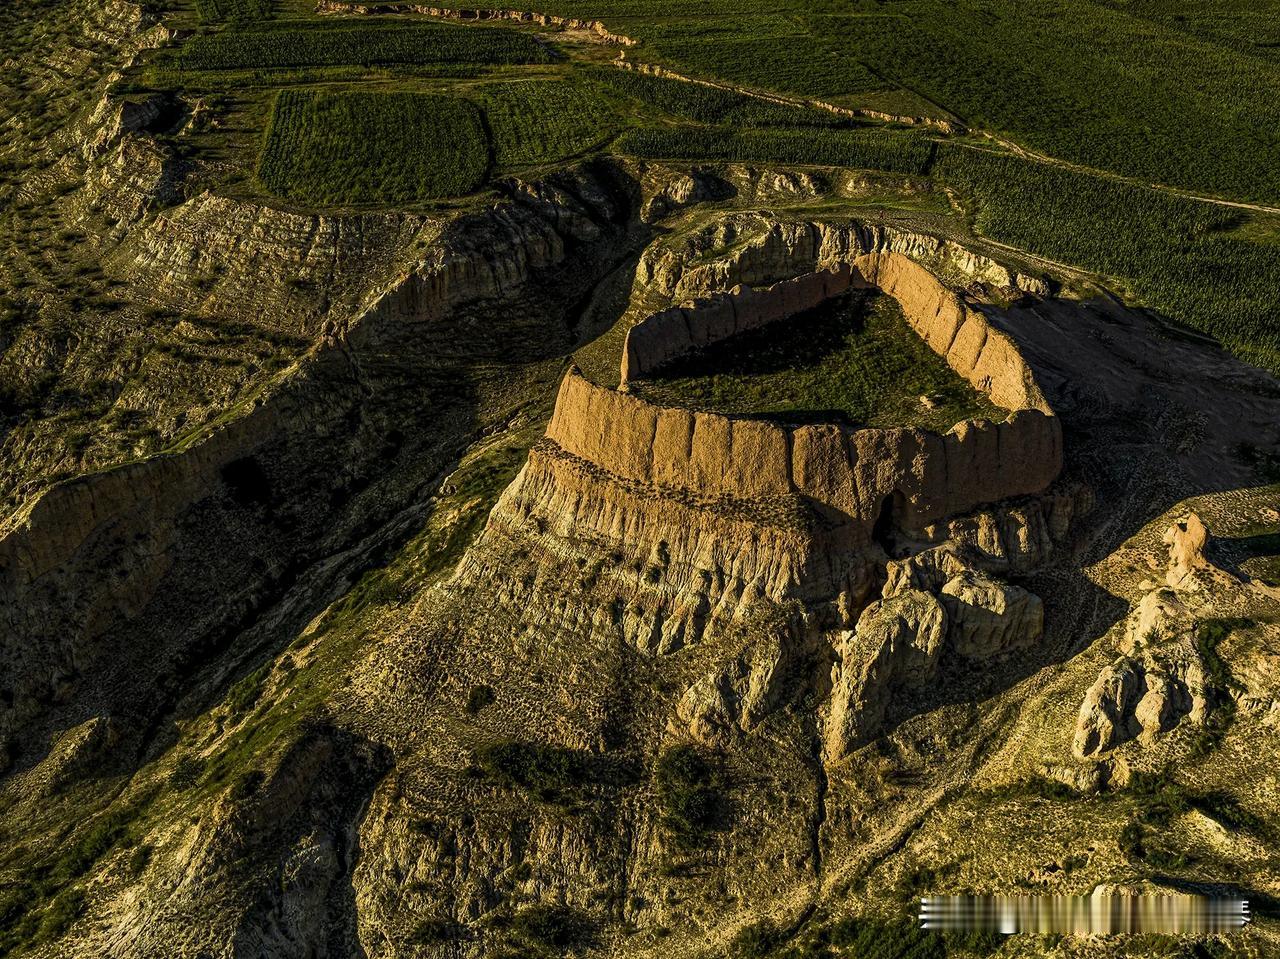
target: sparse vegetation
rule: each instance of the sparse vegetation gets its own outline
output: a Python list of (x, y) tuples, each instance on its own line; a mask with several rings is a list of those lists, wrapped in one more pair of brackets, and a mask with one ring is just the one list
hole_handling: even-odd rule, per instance
[(963, 380), (910, 329), (896, 302), (886, 296), (872, 296), (866, 306), (855, 296), (722, 341), (715, 348), (672, 363), (651, 378), (631, 384), (635, 392), (657, 402), (793, 422), (822, 421), (874, 426), (919, 425), (945, 430), (961, 419), (983, 416), (1002, 420), (1001, 412)]
[(0, 887), (0, 953), (7, 955), (54, 941), (63, 936), (83, 910), (84, 891), (76, 885), (99, 860), (118, 847), (137, 839), (140, 819), (144, 816), (154, 798), (154, 793), (147, 793), (108, 809), (91, 818), (76, 832), (73, 840), (56, 847), (44, 856), (33, 856), (24, 849), (15, 851), (28, 861), (22, 872), (21, 881)]
[(983, 957), (998, 951), (1005, 937), (984, 932), (942, 934), (923, 930), (914, 919), (866, 916), (808, 922), (798, 932), (790, 933), (772, 920), (762, 920), (744, 927), (734, 938), (728, 950), (728, 959), (894, 959), (945, 959), (949, 956)]

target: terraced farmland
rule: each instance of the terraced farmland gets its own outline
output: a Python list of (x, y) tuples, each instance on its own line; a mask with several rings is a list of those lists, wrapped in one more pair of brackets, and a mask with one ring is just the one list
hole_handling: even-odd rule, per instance
[(250, 22), (269, 18), (273, 12), (273, 0), (197, 0), (196, 6), (200, 19), (207, 23), (238, 22)]
[(258, 173), (264, 185), (279, 196), (304, 203), (334, 205), (377, 203), (410, 203), (467, 193), (481, 185), (488, 169), (488, 146), (478, 110), (466, 100), (425, 94), (353, 92), (329, 93), (306, 90), (286, 90), (278, 96)]
[(732, 127), (683, 126), (634, 129), (619, 139), (617, 150), (643, 157), (674, 159), (705, 159), (726, 161), (817, 164), (917, 174), (927, 172), (935, 146), (930, 139), (917, 133), (870, 129), (854, 130), (832, 129), (740, 129)]
[(250, 29), (235, 29), (195, 36), (186, 42), (174, 57), (171, 64), (181, 70), (196, 71), (297, 68), (354, 65), (368, 67), (396, 65), (424, 65), (448, 63), (492, 64), (548, 63), (553, 57), (549, 48), (529, 34), (500, 28), (458, 26), (453, 24), (393, 21), (354, 22), (350, 21), (283, 21)]
[(559, 160), (578, 154), (598, 144), (618, 127), (620, 119), (590, 88), (557, 80), (530, 80), (484, 86), (478, 98), (484, 109), (492, 135), (496, 162), (504, 166), (515, 166)]

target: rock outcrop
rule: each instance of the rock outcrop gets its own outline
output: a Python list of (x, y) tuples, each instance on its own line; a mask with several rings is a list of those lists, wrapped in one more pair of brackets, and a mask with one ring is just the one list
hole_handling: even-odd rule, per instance
[(981, 568), (982, 555), (968, 549), (951, 544), (920, 552), (905, 561), (889, 562), (881, 599), (868, 605), (852, 631), (845, 632), (837, 646), (837, 659), (833, 668), (830, 713), (826, 726), (825, 751), (828, 761), (837, 761), (879, 734), (897, 694), (917, 692), (933, 684), (940, 660), (947, 654), (960, 662), (984, 663), (1035, 644), (1043, 635), (1043, 604), (1038, 597), (1018, 585), (1001, 581)]
[(1073, 750), (1078, 759), (1104, 754), (1136, 736), (1149, 741), (1177, 726), (1184, 718), (1197, 725), (1203, 723), (1210, 705), (1203, 668), (1198, 659), (1182, 651), (1171, 657), (1120, 658), (1102, 671), (1082, 702), (1073, 741)]
[(624, 46), (636, 45), (635, 39), (609, 31), (600, 21), (566, 17), (525, 10), (498, 8), (448, 8), (419, 4), (386, 3), (382, 4), (352, 3), (341, 0), (317, 0), (316, 11), (322, 14), (348, 14), (367, 15), (411, 13), (438, 18), (469, 22), (497, 21), (501, 20), (555, 27), (567, 31), (585, 33), (602, 43)]
[(1196, 572), (1211, 566), (1204, 553), (1209, 540), (1209, 530), (1195, 513), (1191, 513), (1187, 518), (1176, 523), (1167, 530), (1163, 540), (1169, 551), (1169, 567), (1165, 578), (1170, 587), (1177, 588), (1188, 585)]
[(735, 733), (748, 733), (781, 704), (789, 658), (790, 637), (784, 632), (775, 632), (751, 644), (719, 668), (698, 680), (687, 689), (677, 705), (675, 717), (679, 727), (686, 728), (695, 739), (705, 744), (715, 746), (726, 744)]
[(867, 606), (853, 630), (845, 633), (838, 649), (839, 660), (832, 673), (831, 710), (826, 729), (826, 754), (829, 761), (836, 761), (880, 732), (893, 693), (898, 690), (919, 690), (933, 681), (947, 634), (948, 616), (942, 604), (930, 592), (906, 590)]
[[(673, 245), (657, 244), (646, 250), (637, 267), (637, 287), (679, 301), (694, 299), (738, 286), (761, 287), (808, 272), (816, 272), (850, 263), (855, 256), (872, 253), (901, 253), (957, 287), (978, 282), (990, 287), (1041, 296), (1051, 293), (1047, 281), (1023, 274), (951, 241), (915, 231), (882, 224), (780, 221), (758, 214), (728, 214)], [(764, 176), (758, 170), (753, 177), (728, 171), (738, 190), (747, 190)], [(808, 182), (809, 191), (818, 195), (818, 183)], [(793, 189), (801, 185), (790, 178)]]
[(1196, 619), (1173, 591), (1161, 588), (1145, 595), (1132, 612), (1125, 629), (1119, 656), (1101, 672), (1081, 703), (1073, 739), (1073, 751), (1077, 758), (1097, 757), (1136, 737), (1147, 742), (1179, 725), (1185, 719), (1194, 724), (1202, 724), (1213, 704), (1214, 694), (1207, 678), (1200, 647), (1195, 640)]
[(1042, 636), (1044, 617), (1041, 599), (1019, 586), (1001, 582), (983, 573), (965, 570), (943, 585), (940, 597), (948, 613), (952, 645), (961, 656), (972, 659), (986, 658), (1013, 649), (1034, 644)]

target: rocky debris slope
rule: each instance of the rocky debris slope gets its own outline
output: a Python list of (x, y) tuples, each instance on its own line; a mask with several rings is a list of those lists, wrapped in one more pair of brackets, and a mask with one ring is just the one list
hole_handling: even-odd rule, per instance
[(1224, 691), (1213, 689), (1205, 660), (1207, 647), (1197, 635), (1198, 619), (1179, 595), (1205, 590), (1207, 581), (1230, 579), (1211, 565), (1203, 552), (1209, 541), (1209, 531), (1197, 514), (1192, 513), (1168, 528), (1163, 539), (1169, 550), (1167, 585), (1147, 592), (1132, 610), (1119, 648), (1120, 656), (1101, 672), (1082, 702), (1073, 741), (1073, 751), (1079, 759), (1104, 754), (1135, 737), (1146, 743), (1186, 721), (1195, 726), (1203, 726)]

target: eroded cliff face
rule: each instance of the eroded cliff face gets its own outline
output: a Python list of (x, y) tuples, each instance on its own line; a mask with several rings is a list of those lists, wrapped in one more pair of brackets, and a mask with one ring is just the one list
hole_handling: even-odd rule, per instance
[[(590, 171), (518, 195), (492, 212), (454, 221), (425, 255), (340, 329), (332, 328), (300, 363), (239, 409), (165, 454), (60, 483), (32, 497), (5, 521), (0, 544), (3, 692), (0, 731), (9, 742), (34, 741), (37, 717), (73, 706), (78, 715), (125, 710), (137, 726), (179, 694), (185, 677), (248, 621), (262, 616), (324, 556), (374, 549), (388, 520), (414, 503), (477, 430), (513, 415), (512, 399), (480, 409), (480, 394), (515, 390), (557, 371), (553, 357), (570, 347), (570, 328), (557, 307), (534, 302), (553, 288), (573, 303), (590, 271), (567, 283), (548, 278), (548, 270), (578, 261), (585, 251), (596, 264), (606, 264), (626, 247), (631, 198), (623, 178), (610, 173), (593, 184)], [(493, 329), (477, 328), (472, 317), (478, 308), (488, 315), (502, 302), (512, 313), (497, 344)], [(485, 368), (499, 356), (528, 367), (500, 383)], [(335, 587), (342, 576), (336, 568), (317, 571), (316, 598)], [(139, 708), (128, 704), (146, 688), (164, 689), (157, 702)], [(562, 211), (555, 192), (565, 185), (581, 198)], [(338, 249), (331, 256), (360, 258), (365, 252)], [(429, 425), (416, 422), (424, 408), (432, 413)]]
[[(838, 223), (775, 219), (760, 213), (723, 215), (694, 233), (649, 246), (637, 267), (637, 284), (660, 291), (678, 302), (743, 285), (756, 288), (798, 275), (849, 263), (858, 254), (899, 253), (925, 266), (939, 279), (962, 287), (978, 281), (996, 288), (1019, 290), (1039, 296), (1050, 295), (1052, 285), (1044, 279), (1013, 270), (958, 243), (914, 230), (891, 225)], [(832, 191), (832, 184), (796, 183), (792, 189), (823, 194)], [(750, 178), (756, 185), (768, 178), (756, 174)], [(738, 190), (738, 178), (730, 177)]]

